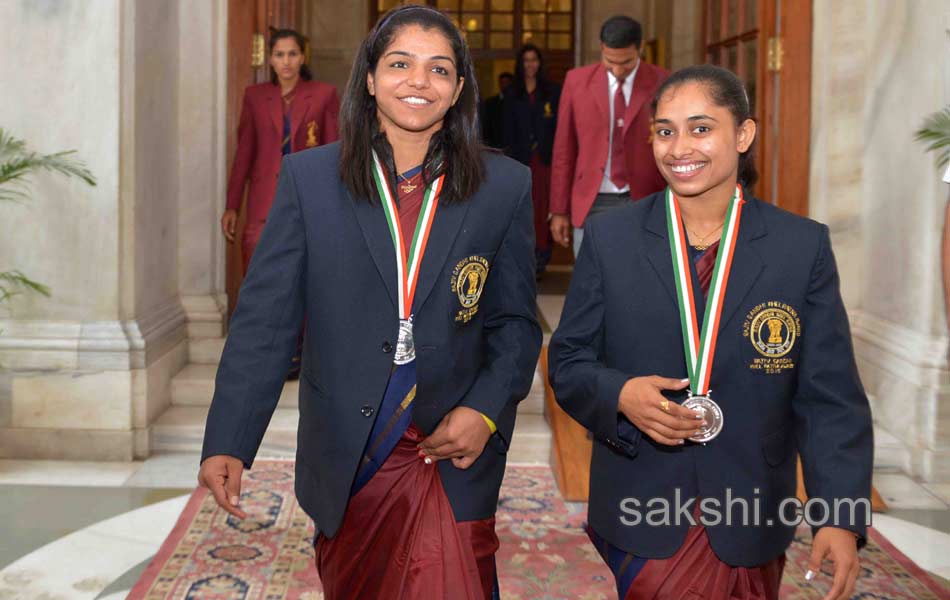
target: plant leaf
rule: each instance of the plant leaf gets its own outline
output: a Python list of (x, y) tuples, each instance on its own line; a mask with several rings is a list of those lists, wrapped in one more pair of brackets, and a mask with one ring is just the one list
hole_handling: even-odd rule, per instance
[(925, 151), (930, 152), (937, 152), (937, 167), (943, 168), (950, 160), (950, 105), (941, 110), (929, 115), (924, 121), (920, 129), (915, 132), (915, 140), (927, 144)]
[(18, 270), (0, 272), (0, 303), (2, 303), (11, 297), (23, 291), (28, 291), (38, 293), (46, 297), (50, 297), (50, 288), (43, 284), (32, 280)]

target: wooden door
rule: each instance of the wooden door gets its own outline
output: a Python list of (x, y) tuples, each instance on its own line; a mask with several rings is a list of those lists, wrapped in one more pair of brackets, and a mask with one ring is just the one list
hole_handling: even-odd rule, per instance
[[(237, 130), (244, 91), (247, 86), (266, 81), (270, 78), (266, 46), (270, 28), (290, 28), (299, 30), (302, 16), (302, 0), (229, 0), (228, 10), (227, 111), (227, 166), (229, 174), (236, 147)], [(244, 226), (244, 206), (243, 201), (238, 226), (238, 235), (235, 243), (226, 245), (226, 286), (229, 302), (229, 317), (235, 306), (238, 292), (243, 278), (241, 250), (241, 239)]]
[(704, 61), (734, 70), (746, 84), (758, 128), (755, 156), (760, 179), (755, 189), (756, 196), (800, 215), (808, 215), (810, 119), (811, 37), (812, 6), (808, 0), (703, 0)]

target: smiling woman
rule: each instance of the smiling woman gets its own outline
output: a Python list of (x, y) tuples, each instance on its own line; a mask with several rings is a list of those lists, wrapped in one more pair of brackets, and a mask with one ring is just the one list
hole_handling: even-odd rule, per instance
[[(560, 405), (595, 434), (590, 486), (589, 534), (615, 575), (621, 599), (688, 597), (776, 600), (794, 527), (782, 518), (796, 487), (796, 451), (800, 453), (810, 501), (833, 506), (816, 525), (807, 579), (833, 572), (828, 600), (850, 599), (859, 569), (856, 549), (864, 543), (869, 517), (873, 442), (869, 403), (859, 379), (827, 226), (790, 214), (753, 197), (747, 186), (755, 180), (749, 152), (756, 135), (747, 95), (736, 75), (719, 67), (702, 64), (673, 73), (655, 93), (653, 153), (668, 190), (589, 220), (560, 323), (550, 342), (550, 379)], [(686, 507), (673, 519), (628, 519), (629, 499), (640, 505)], [(727, 506), (725, 519), (713, 517), (710, 507)], [(752, 520), (732, 504), (756, 507)], [(856, 509), (848, 514), (840, 508), (850, 502)], [(834, 567), (822, 570), (823, 559)]]
[(285, 156), (271, 213), (241, 292), (220, 366), (206, 430), (200, 478), (222, 506), (238, 519), (242, 469), (251, 465), (279, 396), (282, 362), (292, 354), (299, 321), (307, 314), (300, 390), (296, 490), (298, 501), (317, 524), (316, 562), (327, 599), (385, 598), (474, 600), (490, 598), (496, 589), (494, 517), (518, 404), (530, 389), (542, 338), (536, 318), (530, 173), (526, 166), (482, 148), (477, 129), (476, 86), (469, 52), (456, 27), (437, 9), (409, 5), (386, 14), (357, 53), (341, 114), (341, 142)]
[(478, 88), (470, 54), (457, 28), (440, 12), (426, 7), (411, 5), (386, 14), (364, 42), (354, 62), (341, 111), (341, 176), (356, 198), (373, 200), (375, 189), (368, 149), (374, 149), (395, 180), (396, 170), (422, 165), (422, 178), (428, 183), (444, 173), (445, 177), (441, 201), (447, 204), (469, 198), (483, 181), (485, 174), (477, 122)]

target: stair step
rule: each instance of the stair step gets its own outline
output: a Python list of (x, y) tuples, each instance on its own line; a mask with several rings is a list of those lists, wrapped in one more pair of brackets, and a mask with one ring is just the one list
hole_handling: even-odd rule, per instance
[[(197, 406), (172, 406), (151, 425), (151, 452), (201, 452), (208, 407)], [(518, 417), (508, 457), (508, 463), (527, 464), (549, 464), (551, 444), (551, 432), (542, 415), (523, 414)], [(297, 408), (278, 408), (274, 413), (263, 440), (258, 457), (293, 457), (297, 446), (296, 437), (299, 414)]]
[(221, 337), (216, 338), (201, 338), (189, 340), (189, 362), (195, 364), (203, 364), (218, 365), (225, 343), (225, 338)]
[[(201, 452), (208, 408), (200, 406), (172, 406), (152, 424), (150, 435), (151, 439), (150, 446), (152, 452)], [(299, 414), (297, 408), (278, 408), (274, 413), (265, 435), (258, 455), (262, 457), (294, 457), (297, 445), (296, 436)]]
[[(173, 406), (187, 406), (206, 407), (210, 406), (213, 396), (215, 375), (217, 370), (217, 365), (198, 364), (189, 364), (172, 379), (171, 402)], [(284, 386), (278, 405), (281, 408), (294, 408), (298, 406), (299, 381), (287, 381)]]
[[(187, 406), (208, 407), (211, 403), (214, 391), (214, 380), (217, 369), (217, 364), (199, 364), (192, 362), (176, 375), (172, 380), (171, 399), (172, 406)], [(541, 415), (544, 411), (544, 390), (540, 374), (536, 371), (531, 390), (526, 398), (519, 404), (518, 411), (520, 415), (530, 414)], [(285, 383), (278, 406), (282, 408), (298, 407), (299, 382), (295, 381)]]

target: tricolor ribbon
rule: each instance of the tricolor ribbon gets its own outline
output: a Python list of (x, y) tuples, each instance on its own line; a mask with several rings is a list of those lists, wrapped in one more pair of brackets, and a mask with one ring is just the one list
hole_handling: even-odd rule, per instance
[(733, 259), (740, 221), (742, 205), (744, 201), (741, 187), (737, 185), (735, 194), (728, 207), (706, 303), (702, 331), (699, 330), (687, 245), (687, 239), (683, 225), (678, 201), (669, 187), (666, 192), (667, 218), (670, 246), (675, 277), (678, 303), (691, 392), (695, 395), (708, 395), (712, 367), (717, 341), (723, 303)]
[(437, 207), (445, 175), (440, 176), (425, 189), (423, 201), (411, 243), (407, 250), (400, 225), (397, 206), (392, 195), (386, 174), (375, 151), (373, 152), (374, 168), (373, 174), (393, 241), (396, 255), (398, 289), (399, 317), (402, 321), (410, 319), (422, 258), (424, 254)]

